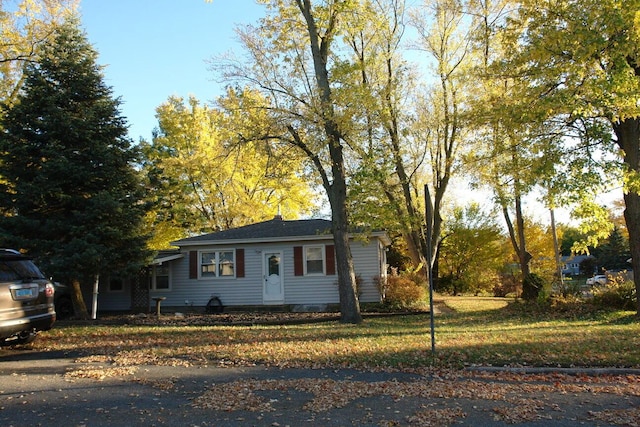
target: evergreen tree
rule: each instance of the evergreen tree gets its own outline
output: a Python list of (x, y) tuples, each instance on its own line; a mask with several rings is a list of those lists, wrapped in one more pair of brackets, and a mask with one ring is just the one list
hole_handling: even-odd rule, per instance
[(41, 48), (37, 61), (26, 66), (24, 85), (15, 105), (3, 105), (0, 124), (0, 174), (4, 179), (1, 183), (0, 206), (7, 215), (0, 217), (0, 238), (3, 246), (11, 246), (22, 249), (37, 258), (47, 273), (74, 286), (77, 315), (88, 316), (81, 294), (81, 286), (91, 286), (100, 273), (122, 272), (141, 266), (147, 256), (141, 223), (146, 207), (141, 203), (143, 187), (134, 166), (138, 155), (127, 136), (126, 120), (119, 113), (119, 99), (112, 98), (112, 89), (104, 84), (100, 66), (96, 64), (97, 54), (81, 30), (76, 18), (71, 18), (57, 28), (51, 43)]
[(620, 229), (616, 226), (615, 226), (606, 242), (601, 246), (596, 254), (598, 265), (605, 270), (624, 270), (629, 268), (629, 263), (626, 261), (631, 257), (627, 240), (623, 236)]

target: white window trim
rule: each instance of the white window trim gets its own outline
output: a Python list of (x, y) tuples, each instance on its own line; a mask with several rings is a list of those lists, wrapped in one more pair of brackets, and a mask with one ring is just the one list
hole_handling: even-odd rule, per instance
[(152, 274), (152, 283), (151, 290), (153, 291), (164, 292), (173, 290), (172, 289), (171, 283), (172, 284), (171, 276), (172, 276), (171, 268), (168, 268), (168, 288), (157, 288), (157, 284), (156, 280), (157, 276), (157, 268), (163, 266), (161, 265), (153, 265)]
[[(326, 248), (324, 244), (319, 245), (307, 245), (303, 246), (303, 272), (304, 276), (326, 276)], [(322, 260), (322, 272), (313, 272), (309, 273), (307, 270), (307, 249), (320, 248), (321, 252)]]
[[(229, 248), (231, 249), (203, 250), (198, 251), (198, 280), (227, 279), (236, 278), (237, 270), (237, 265), (236, 248)], [(232, 252), (233, 256), (233, 275), (226, 275), (220, 276), (218, 275), (220, 254), (223, 252)], [(210, 254), (215, 252), (214, 274), (205, 276), (202, 275), (202, 254)]]

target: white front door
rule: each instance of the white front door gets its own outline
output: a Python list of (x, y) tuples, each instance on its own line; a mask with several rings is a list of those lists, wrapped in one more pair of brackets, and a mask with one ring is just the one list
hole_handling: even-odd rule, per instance
[(263, 300), (265, 304), (280, 304), (284, 302), (284, 289), (282, 275), (282, 252), (263, 252), (263, 276), (264, 280), (263, 287)]

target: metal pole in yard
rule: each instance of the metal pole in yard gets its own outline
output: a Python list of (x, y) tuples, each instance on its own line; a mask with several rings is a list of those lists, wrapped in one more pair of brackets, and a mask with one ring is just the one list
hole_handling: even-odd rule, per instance
[(435, 347), (435, 328), (434, 313), (433, 290), (432, 256), (433, 250), (432, 246), (433, 224), (433, 214), (429, 190), (427, 184), (424, 185), (425, 203), (425, 211), (427, 250), (427, 259), (428, 275), (429, 293), (430, 315), (431, 348), (432, 355), (435, 355), (436, 348)]

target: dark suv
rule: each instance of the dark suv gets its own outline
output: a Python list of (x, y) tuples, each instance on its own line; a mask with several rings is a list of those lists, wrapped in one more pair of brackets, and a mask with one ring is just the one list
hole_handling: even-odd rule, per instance
[(56, 319), (56, 315), (54, 307), (54, 288), (52, 283), (46, 279), (30, 258), (14, 250), (8, 249), (0, 249), (0, 345), (26, 344), (34, 340), (37, 332), (51, 329)]

